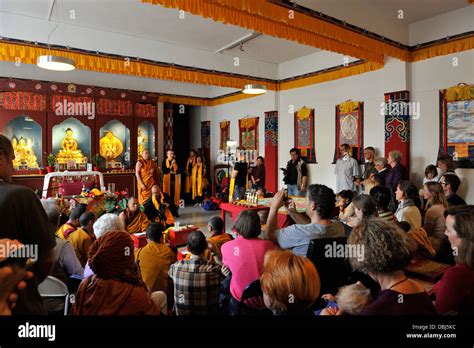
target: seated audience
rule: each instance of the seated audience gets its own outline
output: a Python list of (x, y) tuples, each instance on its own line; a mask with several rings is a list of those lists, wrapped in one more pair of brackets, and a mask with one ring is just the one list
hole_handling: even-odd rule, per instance
[(288, 212), (296, 224), (280, 229), (277, 228), (277, 217), (278, 209), (284, 205), (284, 189), (277, 192), (272, 201), (267, 222), (266, 231), (266, 239), (277, 243), (282, 249), (290, 249), (297, 255), (306, 256), (308, 247), (311, 240), (317, 238), (334, 237), (345, 236), (345, 232), (344, 225), (340, 222), (331, 219), (335, 205), (335, 194), (331, 189), (323, 185), (313, 184), (308, 186), (306, 197), (306, 214), (309, 218), (309, 220), (297, 212), (294, 204), (288, 206)]
[(445, 174), (441, 176), (439, 183), (443, 186), (445, 195), (447, 199), (448, 205), (449, 207), (462, 205), (466, 205), (466, 202), (456, 193), (460, 185), (460, 180), (458, 176), (453, 174)]
[(418, 283), (407, 278), (404, 273), (404, 268), (410, 263), (415, 246), (412, 240), (395, 224), (379, 219), (370, 219), (355, 227), (348, 239), (348, 246), (364, 247), (364, 258), (358, 258), (350, 255), (349, 259), (353, 269), (367, 274), (380, 285), (381, 290), (375, 301), (362, 310), (361, 315), (429, 315), (437, 313), (428, 295)]
[(260, 219), (261, 229), (261, 233), (259, 237), (259, 238), (264, 239), (265, 239), (266, 222), (267, 222), (268, 218), (268, 210), (261, 210), (257, 213)]
[(354, 198), (353, 202), (355, 209), (355, 217), (350, 218), (347, 224), (351, 227), (354, 227), (360, 223), (365, 219), (368, 219), (374, 216), (376, 212), (376, 206), (375, 202), (371, 196), (365, 194), (361, 194)]
[(366, 288), (362, 283), (358, 281), (356, 283), (344, 286), (339, 289), (336, 296), (329, 294), (325, 294), (321, 297), (329, 303), (320, 313), (320, 315), (340, 315), (345, 314), (354, 315), (358, 315), (373, 301), (371, 294), (370, 289)]
[(406, 169), (402, 164), (401, 166), (402, 156), (401, 152), (397, 150), (394, 150), (389, 152), (388, 158), (387, 162), (390, 167), (390, 170), (387, 174), (385, 178), (385, 186), (389, 188), (394, 195), (398, 185), (402, 180), (406, 180)]
[(86, 212), (81, 215), (79, 219), (80, 227), (75, 231), (69, 234), (68, 240), (72, 245), (81, 264), (84, 267), (87, 261), (87, 257), (88, 251), (90, 247), (95, 239), (93, 232), (93, 225), (95, 221), (95, 215), (91, 212)]
[(222, 257), (221, 251), (221, 247), (227, 242), (233, 240), (233, 237), (229, 234), (225, 233), (224, 229), (225, 229), (223, 220), (218, 216), (214, 216), (209, 219), (208, 225), (208, 229), (211, 234), (211, 236), (207, 239), (210, 247), (210, 250), (220, 258)]
[(223, 265), (227, 267), (232, 274), (230, 285), (230, 289), (231, 297), (229, 307), (230, 314), (236, 314), (237, 309), (243, 292), (246, 286), (258, 279), (262, 273), (265, 253), (269, 250), (276, 248), (274, 243), (268, 240), (264, 240), (257, 238), (261, 233), (261, 226), (258, 214), (252, 210), (245, 210), (240, 212), (235, 223), (235, 227), (237, 234), (237, 238), (224, 244), (221, 248)]
[(377, 170), (377, 174), (373, 175), (373, 178), (382, 186), (386, 186), (386, 176), (389, 172), (389, 168), (387, 166), (387, 161), (385, 158), (381, 157), (374, 160), (375, 169)]
[(220, 267), (211, 263), (204, 258), (204, 253), (207, 248), (207, 241), (204, 235), (201, 231), (192, 231), (188, 237), (187, 248), (192, 255), (189, 260), (181, 260), (171, 265), (169, 269), (169, 275), (172, 279), (174, 283), (174, 307), (176, 315), (207, 315), (216, 313), (218, 308), (218, 297), (221, 278)]
[(438, 182), (439, 180), (438, 172), (436, 166), (435, 166), (431, 164), (425, 167), (425, 176), (423, 179), (423, 185), (424, 185), (428, 182)]
[(455, 172), (455, 164), (451, 156), (449, 155), (443, 155), (439, 157), (437, 161), (437, 165), (440, 171), (440, 175), (450, 174), (451, 175), (457, 175)]
[(399, 204), (397, 209), (395, 215), (398, 221), (406, 221), (410, 224), (412, 228), (421, 228), (422, 220), (420, 211), (415, 205), (414, 199), (417, 194), (417, 190), (415, 186), (406, 180), (399, 183), (396, 188), (395, 197)]
[(119, 217), (123, 219), (127, 232), (131, 234), (135, 233), (144, 232), (146, 231), (150, 223), (150, 222), (146, 214), (139, 209), (139, 204), (137, 198), (131, 197), (128, 201), (126, 210), (121, 213)]
[(126, 231), (114, 231), (105, 234), (93, 243), (89, 252), (89, 264), (95, 275), (85, 278), (80, 284), (71, 313), (73, 315), (160, 315), (160, 308), (166, 308), (166, 296), (161, 292), (150, 294), (142, 280), (136, 266), (133, 251), (133, 240)]
[[(79, 220), (80, 216), (84, 213), (83, 209), (81, 206), (77, 206), (71, 210), (69, 217), (67, 222), (58, 228), (56, 232), (56, 236), (60, 238), (60, 239), (67, 240), (70, 233), (74, 232), (80, 225)], [(59, 215), (58, 218), (59, 220)]]
[(167, 201), (166, 198), (161, 189), (158, 185), (152, 185), (152, 194), (150, 198), (144, 203), (145, 213), (149, 220), (161, 223), (166, 227), (174, 226), (174, 219), (172, 214), (170, 210), (170, 205)]
[(450, 312), (454, 312), (460, 315), (474, 315), (474, 206), (470, 205), (471, 206), (451, 207), (445, 210), (444, 214), (446, 218), (446, 235), (456, 256), (455, 257), (456, 262), (455, 266), (447, 270), (440, 281), (436, 284), (433, 290), (436, 297), (435, 307), (439, 314), (446, 314)]
[[(83, 267), (77, 257), (72, 245), (68, 240), (62, 239), (56, 236), (56, 245), (53, 250), (53, 264), (50, 275), (60, 280), (67, 285), (69, 281), (69, 277), (72, 275), (83, 275)], [(52, 225), (57, 224), (59, 219), (60, 211), (54, 200), (50, 199), (44, 199), (40, 201), (45, 210), (47, 216)], [(48, 298), (43, 300), (45, 307), (50, 314), (55, 314), (64, 310), (64, 299), (52, 298)]]
[(381, 219), (392, 222), (394, 221), (394, 214), (389, 210), (389, 206), (391, 201), (391, 194), (390, 189), (384, 186), (376, 186), (370, 190), (370, 195), (373, 199), (375, 203), (376, 209), (376, 216)]
[(18, 293), (25, 289), (27, 286), (26, 280), (33, 277), (33, 273), (29, 271), (26, 271), (26, 268), (18, 265), (12, 265), (5, 263), (11, 252), (21, 247), (23, 243), (13, 240), (4, 238), (0, 240), (0, 248), (4, 250), (8, 250), (8, 253), (4, 255), (0, 255), (0, 316), (5, 316), (12, 315), (12, 310), (16, 305), (18, 298)]
[(370, 191), (373, 187), (378, 186), (380, 185), (378, 181), (377, 181), (373, 178), (369, 178), (367, 179), (366, 179), (362, 182), (364, 189), (363, 193), (367, 195), (371, 194), (370, 193)]
[(339, 220), (344, 221), (351, 217), (355, 215), (354, 205), (352, 204), (352, 200), (354, 195), (353, 191), (349, 190), (343, 190), (337, 194), (336, 199), (336, 207), (339, 207)]
[(441, 184), (437, 182), (429, 182), (424, 185), (424, 197), (427, 201), (427, 207), (424, 218), (423, 228), (426, 232), (430, 240), (433, 247), (436, 251), (438, 253), (444, 243), (448, 243), (445, 233), (446, 227), (446, 222), (444, 216), (444, 212), (447, 207), (447, 201)]
[(167, 292), (169, 283), (168, 273), (170, 265), (176, 261), (176, 254), (169, 246), (163, 243), (163, 238), (164, 226), (158, 223), (154, 222), (147, 227), (146, 234), (148, 242), (146, 246), (135, 250), (135, 255), (136, 261), (139, 266), (142, 278), (150, 291), (162, 291)]
[[(97, 239), (109, 232), (114, 231), (125, 231), (125, 227), (122, 219), (120, 219), (117, 215), (110, 213), (106, 213), (98, 218), (93, 225), (93, 231), (96, 238)], [(93, 275), (92, 271), (87, 262), (84, 268), (84, 277), (87, 277)]]
[(274, 315), (313, 315), (311, 308), (319, 295), (320, 287), (320, 281), (318, 273), (313, 263), (307, 258), (302, 256), (298, 256), (287, 250), (271, 250), (266, 253), (264, 260), (264, 267), (260, 278), (265, 306), (272, 311)]

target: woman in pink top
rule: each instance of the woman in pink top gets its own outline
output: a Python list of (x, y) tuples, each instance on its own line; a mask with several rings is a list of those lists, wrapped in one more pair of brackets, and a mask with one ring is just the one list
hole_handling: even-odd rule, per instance
[(464, 206), (451, 207), (445, 210), (446, 222), (446, 229), (445, 233), (456, 256), (456, 265), (445, 272), (441, 280), (437, 283), (433, 289), (436, 299), (435, 305), (436, 309), (439, 314), (449, 314), (454, 312), (460, 315), (474, 315), (474, 206), (470, 205)]
[(228, 242), (223, 245), (221, 250), (222, 254), (222, 264), (231, 270), (232, 276), (230, 286), (230, 292), (232, 296), (230, 306), (231, 315), (236, 313), (231, 309), (236, 307), (236, 304), (240, 302), (242, 294), (247, 285), (260, 278), (263, 270), (264, 259), (265, 253), (269, 250), (275, 249), (276, 245), (272, 241), (263, 240), (258, 238), (261, 232), (260, 218), (256, 212), (252, 210), (247, 210), (240, 212), (235, 225), (238, 236), (236, 239)]

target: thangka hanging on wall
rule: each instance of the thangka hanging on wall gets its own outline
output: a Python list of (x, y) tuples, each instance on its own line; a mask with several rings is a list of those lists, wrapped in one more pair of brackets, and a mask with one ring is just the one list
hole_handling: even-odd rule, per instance
[(450, 88), (440, 91), (440, 101), (439, 105), (440, 111), (440, 130), (439, 155), (443, 155), (447, 154), (452, 156), (458, 167), (463, 168), (474, 168), (474, 85), (469, 85), (462, 83)]
[(220, 150), (221, 150), (225, 151), (227, 142), (230, 138), (230, 121), (224, 121), (220, 122)]
[(259, 117), (254, 117), (250, 118), (239, 119), (239, 141), (240, 139), (239, 145), (241, 149), (250, 150), (254, 150), (258, 151), (258, 145), (259, 147), (258, 141), (259, 135), (258, 131)]
[(299, 149), (302, 159), (307, 163), (317, 163), (316, 159), (315, 146), (315, 137), (314, 114), (314, 109), (304, 107), (299, 110), (295, 112), (294, 118), (295, 120), (295, 148)]
[[(209, 160), (210, 162), (210, 149), (211, 145), (210, 130), (210, 125), (211, 121), (204, 121), (202, 122), (201, 123), (201, 148), (207, 162), (209, 166), (210, 165)], [(209, 170), (208, 173), (206, 174), (209, 174)]]
[(363, 162), (363, 102), (359, 102), (349, 100), (336, 105), (336, 113), (335, 117), (336, 125), (335, 129), (336, 131), (336, 139), (333, 163), (335, 163), (340, 156), (339, 147), (342, 144), (346, 144), (350, 145), (352, 152), (352, 156), (360, 162)]

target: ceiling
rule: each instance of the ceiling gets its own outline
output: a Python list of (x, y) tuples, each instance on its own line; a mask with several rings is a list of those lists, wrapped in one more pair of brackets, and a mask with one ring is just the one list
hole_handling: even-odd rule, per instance
[[(339, 64), (339, 59), (323, 59), (322, 51), (290, 41), (265, 35), (260, 35), (241, 46), (215, 53), (220, 49), (251, 33), (251, 31), (237, 26), (227, 25), (187, 13), (181, 18), (179, 10), (143, 3), (138, 0), (0, 0), (0, 36), (54, 44), (133, 57), (137, 56), (154, 60), (215, 70), (274, 79), (278, 77), (279, 67), (294, 65), (289, 77), (312, 71), (313, 65), (323, 69)], [(298, 4), (404, 43), (408, 43), (408, 27), (411, 23), (470, 5), (465, 0), (292, 0)], [(216, 96), (217, 91), (224, 93), (234, 89), (221, 89), (203, 85), (191, 85), (174, 82), (124, 77), (108, 74), (76, 71), (62, 78), (82, 83), (90, 77), (95, 84), (128, 89), (140, 89), (158, 92), (207, 97)], [(22, 69), (20, 74), (6, 62), (0, 62), (0, 75), (27, 78), (58, 79), (56, 74), (47, 75), (34, 66)], [(241, 59), (241, 67), (232, 66), (236, 56)], [(396, 17), (400, 9), (404, 11), (403, 21)], [(315, 63), (300, 65), (309, 59)], [(70, 19), (71, 11), (74, 17)]]
[[(325, 14), (359, 27), (376, 33), (397, 41), (408, 44), (408, 25), (428, 18), (469, 6), (469, 3), (465, 0), (293, 0), (294, 3)], [(403, 11), (403, 19), (398, 18), (399, 10)]]

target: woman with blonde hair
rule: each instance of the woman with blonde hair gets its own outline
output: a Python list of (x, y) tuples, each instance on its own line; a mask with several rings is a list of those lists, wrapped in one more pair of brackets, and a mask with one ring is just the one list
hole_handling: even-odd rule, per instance
[(448, 205), (447, 202), (442, 185), (437, 182), (426, 182), (423, 190), (424, 194), (424, 197), (427, 201), (427, 207), (425, 214), (423, 227), (427, 234), (433, 247), (438, 254), (443, 244), (448, 244), (448, 240), (444, 233), (446, 228), (446, 223), (444, 215), (444, 212)]
[(305, 314), (312, 315), (311, 307), (318, 297), (320, 290), (320, 281), (318, 273), (315, 266), (310, 260), (303, 256), (298, 256), (287, 250), (272, 250), (267, 252), (265, 256), (263, 272), (260, 279), (265, 305), (276, 315), (300, 315)]

